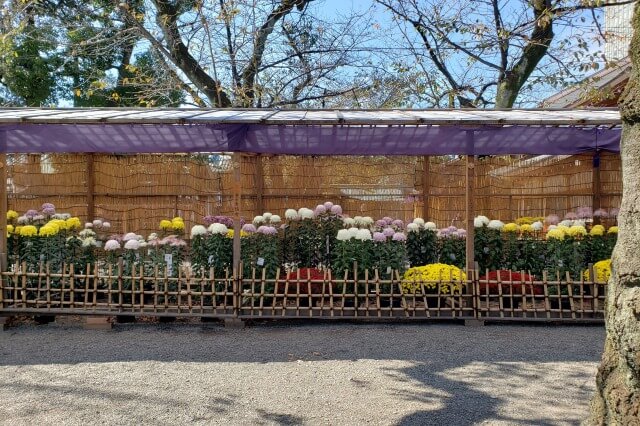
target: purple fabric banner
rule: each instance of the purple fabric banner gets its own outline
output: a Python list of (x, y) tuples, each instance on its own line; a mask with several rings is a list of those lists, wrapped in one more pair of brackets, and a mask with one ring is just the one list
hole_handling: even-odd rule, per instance
[(621, 129), (602, 129), (571, 127), (501, 126), (468, 127), (454, 126), (345, 126), (232, 124), (201, 125), (135, 124), (14, 124), (0, 126), (0, 153), (70, 153), (85, 152), (108, 153), (134, 153), (247, 152), (271, 154), (312, 155), (468, 155), (545, 154), (551, 155), (574, 154), (597, 150), (619, 152)]

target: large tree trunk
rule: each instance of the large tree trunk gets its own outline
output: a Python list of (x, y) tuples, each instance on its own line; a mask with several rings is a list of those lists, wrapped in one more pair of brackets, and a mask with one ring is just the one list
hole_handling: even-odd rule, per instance
[(621, 99), (620, 108), (623, 121), (623, 130), (621, 147), (623, 182), (623, 194), (619, 220), (619, 236), (613, 255), (613, 271), (608, 286), (606, 325), (607, 334), (602, 362), (597, 373), (597, 389), (591, 405), (591, 415), (586, 424), (605, 424), (636, 425), (640, 424), (640, 4), (636, 4), (633, 20), (634, 35), (630, 49), (632, 64), (632, 73)]

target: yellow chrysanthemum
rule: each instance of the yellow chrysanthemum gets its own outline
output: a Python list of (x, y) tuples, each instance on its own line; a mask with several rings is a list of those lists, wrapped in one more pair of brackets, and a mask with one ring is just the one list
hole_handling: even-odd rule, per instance
[(37, 235), (38, 231), (36, 227), (32, 225), (27, 225), (20, 228), (20, 235), (24, 237), (29, 237)]
[(59, 231), (68, 229), (67, 228), (67, 224), (68, 225), (66, 221), (61, 219), (53, 219), (48, 222), (47, 225), (53, 225), (57, 226)]
[(560, 228), (556, 228), (556, 229), (549, 230), (546, 235), (547, 239), (554, 239), (563, 240), (565, 235), (565, 234)]
[(459, 292), (462, 286), (461, 282), (466, 281), (466, 274), (460, 269), (454, 266), (445, 264), (438, 263), (417, 267), (411, 268), (404, 273), (402, 284), (402, 292), (414, 294), (422, 288), (422, 284), (427, 289), (436, 289), (440, 283), (440, 293), (445, 294), (450, 294), (451, 290), (454, 292)]
[(19, 235), (20, 235), (22, 227), (23, 226), (16, 226), (14, 229), (14, 234)]
[(159, 225), (161, 230), (168, 230), (172, 229), (172, 222), (168, 220), (161, 220)]
[[(228, 230), (227, 234), (226, 232), (226, 237), (229, 238), (233, 238), (234, 236), (234, 230), (232, 229), (230, 230)], [(249, 235), (247, 232), (241, 230), (240, 236), (241, 238), (246, 237)]]
[(505, 224), (502, 230), (504, 232), (517, 232), (519, 228), (518, 224), (514, 223), (509, 223)]
[(180, 218), (174, 218), (171, 222), (171, 226), (174, 230), (179, 231), (181, 231), (185, 229), (185, 225), (183, 220)]
[(71, 217), (65, 221), (66, 227), (69, 230), (78, 229), (82, 228), (82, 224), (79, 218), (77, 217)]
[(14, 233), (14, 226), (10, 224), (8, 224), (6, 228), (7, 232), (7, 236), (8, 236)]
[(524, 233), (531, 233), (535, 231), (532, 225), (530, 224), (525, 223), (520, 226), (520, 231)]
[(608, 229), (607, 233), (612, 234), (617, 234), (618, 232), (618, 226), (613, 226)]
[(521, 217), (516, 219), (515, 223), (519, 225), (532, 224), (535, 222), (540, 221), (542, 222), (545, 219), (542, 217)]
[(559, 225), (558, 224), (557, 229), (562, 231), (565, 235), (569, 233), (569, 231), (570, 227), (563, 225)]
[(578, 237), (586, 235), (587, 233), (586, 229), (582, 226), (578, 225), (573, 225), (568, 229), (567, 234), (570, 236), (574, 237)]
[(16, 211), (12, 210), (8, 210), (6, 214), (7, 220), (10, 221), (16, 220), (19, 216), (19, 215)]
[(604, 235), (605, 229), (606, 228), (602, 225), (594, 225), (591, 229), (589, 233), (593, 236), (600, 236)]
[(173, 222), (177, 221), (184, 222), (184, 219), (181, 217), (174, 217), (174, 218), (170, 220)]
[(59, 232), (59, 228), (54, 224), (50, 224), (52, 225), (44, 225), (44, 226), (40, 228), (39, 233), (40, 236), (51, 236), (55, 235)]
[[(607, 259), (595, 263), (593, 266), (594, 273), (596, 282), (604, 283), (608, 282), (611, 275), (611, 259)], [(588, 268), (583, 274), (585, 280), (590, 281), (590, 274)]]

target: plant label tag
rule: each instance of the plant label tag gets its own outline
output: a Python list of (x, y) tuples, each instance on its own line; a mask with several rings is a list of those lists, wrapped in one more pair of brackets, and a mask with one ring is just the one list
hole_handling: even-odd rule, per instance
[(102, 243), (103, 245), (102, 241), (96, 241), (95, 244), (95, 246), (99, 248), (102, 247)]
[(150, 256), (152, 254), (152, 250), (150, 249), (148, 249), (147, 254)]
[(139, 260), (140, 259), (140, 255), (139, 252), (136, 252), (135, 254), (136, 260)]
[(208, 258), (208, 262), (209, 264), (213, 263), (214, 256), (212, 255), (211, 254)]
[(393, 269), (389, 266), (388, 265), (386, 273), (389, 274), (391, 274), (392, 270)]
[(166, 254), (165, 253), (164, 258), (165, 262), (170, 263), (172, 262), (172, 254), (170, 253)]
[(264, 264), (264, 258), (260, 257), (259, 257), (256, 262), (257, 265), (259, 266), (263, 266)]
[(167, 275), (171, 276), (173, 273), (172, 265), (171, 264), (167, 264)]
[(42, 263), (45, 259), (45, 255), (44, 254), (40, 254), (40, 260)]

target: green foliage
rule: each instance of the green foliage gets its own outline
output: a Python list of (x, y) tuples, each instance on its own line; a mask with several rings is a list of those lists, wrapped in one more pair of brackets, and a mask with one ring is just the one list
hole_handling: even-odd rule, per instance
[(480, 271), (491, 270), (495, 270), (499, 269), (503, 259), (503, 242), (501, 233), (499, 230), (490, 228), (484, 226), (475, 228), (474, 246), (475, 252), (475, 260), (479, 265)]
[[(378, 270), (379, 278), (390, 279), (395, 277), (394, 273), (397, 271), (402, 275), (406, 269), (407, 253), (407, 248), (404, 242), (387, 239), (385, 242), (373, 242), (372, 252), (373, 258), (373, 268)], [(373, 273), (371, 270), (369, 274)]]
[(435, 231), (427, 229), (421, 229), (418, 231), (412, 232), (408, 232), (407, 236), (406, 247), (408, 259), (411, 267), (420, 266), (437, 262), (437, 240)]
[(466, 267), (466, 241), (464, 238), (452, 237), (439, 238), (438, 253), (438, 262), (444, 264), (452, 265), (462, 269)]

